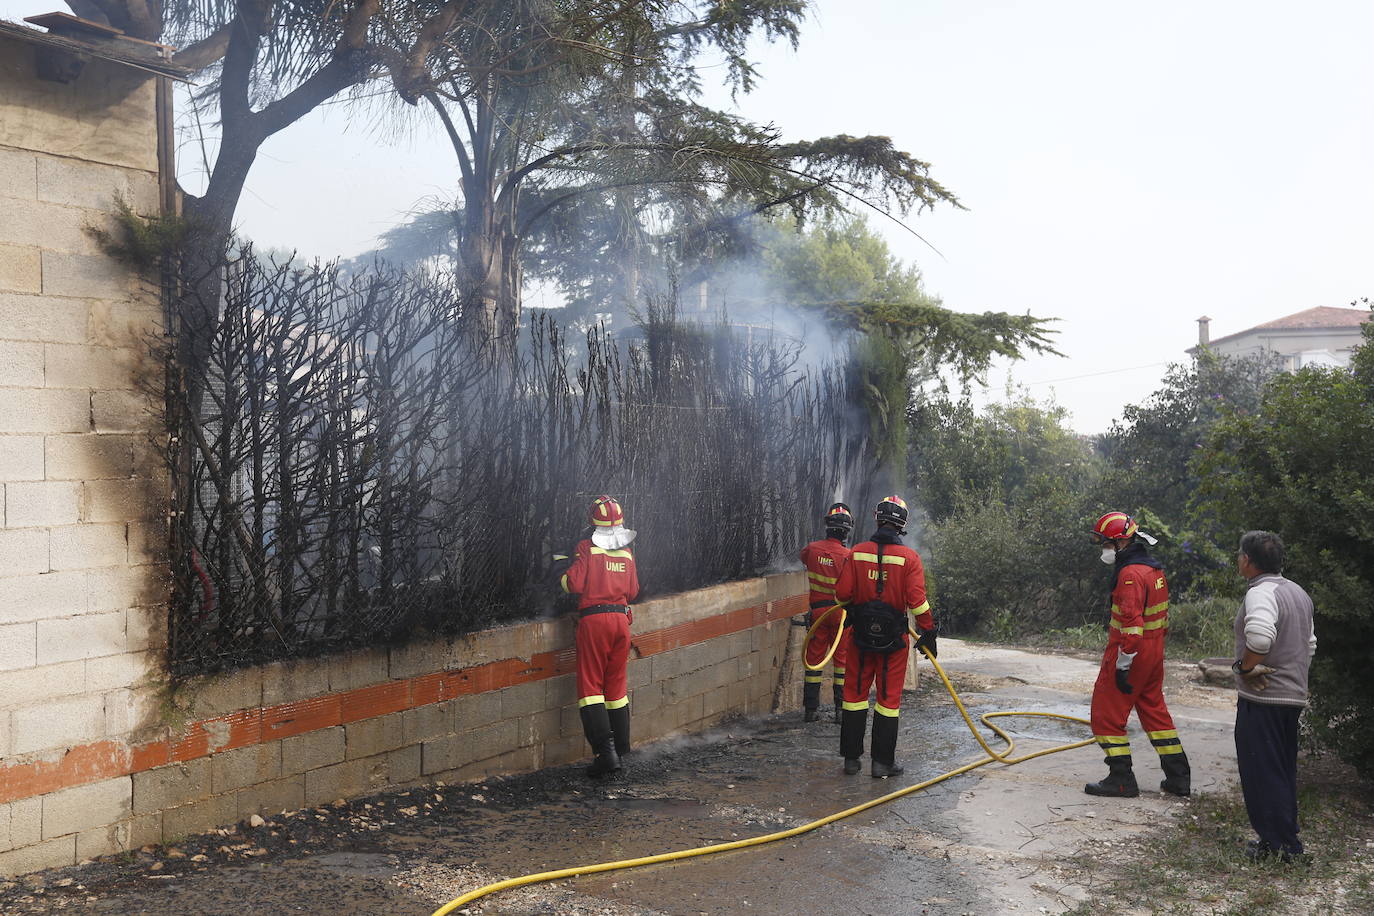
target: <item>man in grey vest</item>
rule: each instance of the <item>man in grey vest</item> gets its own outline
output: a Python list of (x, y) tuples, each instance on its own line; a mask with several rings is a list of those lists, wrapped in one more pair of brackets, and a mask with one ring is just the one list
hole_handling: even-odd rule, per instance
[(1297, 749), (1299, 717), (1308, 699), (1308, 670), (1317, 645), (1313, 625), (1313, 603), (1303, 588), (1281, 575), (1285, 549), (1278, 534), (1252, 530), (1242, 536), (1237, 561), (1239, 572), (1249, 580), (1246, 596), (1234, 622), (1238, 700), (1234, 734), (1242, 789), (1249, 819), (1259, 839), (1250, 842), (1246, 854), (1253, 860), (1276, 856), (1287, 862), (1303, 854), (1297, 818)]

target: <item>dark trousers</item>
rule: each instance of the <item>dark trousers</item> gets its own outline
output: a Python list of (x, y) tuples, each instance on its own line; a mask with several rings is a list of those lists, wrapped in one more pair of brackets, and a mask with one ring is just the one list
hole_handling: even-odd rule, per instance
[(1241, 785), (1249, 819), (1260, 840), (1275, 851), (1297, 855), (1302, 852), (1297, 815), (1297, 754), (1300, 707), (1256, 703), (1243, 698), (1238, 698), (1234, 733)]

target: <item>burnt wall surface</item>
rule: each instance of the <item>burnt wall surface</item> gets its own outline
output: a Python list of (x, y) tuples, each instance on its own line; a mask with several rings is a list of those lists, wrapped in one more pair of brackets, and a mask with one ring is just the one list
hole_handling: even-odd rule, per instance
[[(480, 632), (453, 642), (436, 641), (263, 666), (185, 683), (161, 696), (159, 725), (45, 752), (0, 760), (0, 874), (11, 875), (132, 849), (259, 815), (317, 805), (394, 786), (479, 779), (589, 758), (576, 707), (574, 625), (570, 618), (536, 620)], [(765, 714), (772, 709), (792, 628), (788, 619), (806, 609), (804, 574), (788, 573), (730, 583), (648, 601), (635, 607), (629, 672), (633, 738), (637, 744), (672, 734), (700, 731), (731, 716)]]

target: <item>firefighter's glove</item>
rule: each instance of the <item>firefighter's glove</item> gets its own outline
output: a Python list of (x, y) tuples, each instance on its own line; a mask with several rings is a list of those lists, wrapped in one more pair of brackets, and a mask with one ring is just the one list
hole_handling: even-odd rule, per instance
[(633, 608), (627, 605), (626, 609), (627, 625), (633, 625)]
[(938, 657), (937, 642), (937, 635), (936, 631), (934, 628), (920, 631), (916, 643), (917, 650), (926, 649), (932, 658)]
[(1128, 680), (1130, 670), (1137, 653), (1126, 653), (1124, 649), (1118, 648), (1118, 655), (1115, 666), (1115, 680), (1117, 688), (1123, 694), (1131, 694), (1133, 689)]

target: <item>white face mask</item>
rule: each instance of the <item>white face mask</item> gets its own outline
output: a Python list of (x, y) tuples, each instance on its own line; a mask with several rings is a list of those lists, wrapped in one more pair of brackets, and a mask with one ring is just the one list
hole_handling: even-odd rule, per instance
[(1116, 553), (1115, 548), (1109, 545), (1103, 547), (1100, 557), (1101, 562), (1107, 565), (1114, 565), (1116, 557)]

